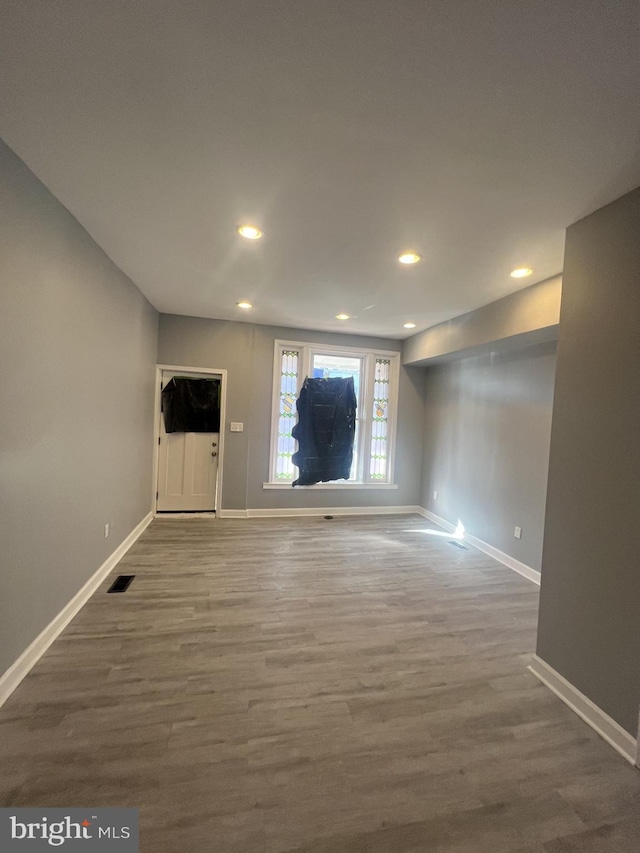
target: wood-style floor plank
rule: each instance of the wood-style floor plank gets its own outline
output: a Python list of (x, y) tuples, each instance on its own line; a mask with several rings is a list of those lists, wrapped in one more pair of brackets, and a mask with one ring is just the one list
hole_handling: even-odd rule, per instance
[[(537, 587), (475, 550), (457, 551), (442, 537), (425, 532), (433, 526), (416, 516), (247, 520), (156, 520), (0, 710), (0, 804), (7, 806), (136, 806), (141, 813), (141, 850), (147, 853), (512, 853), (637, 853), (640, 849), (640, 776), (525, 669), (536, 644)], [(105, 595), (115, 574), (136, 575), (126, 594)]]

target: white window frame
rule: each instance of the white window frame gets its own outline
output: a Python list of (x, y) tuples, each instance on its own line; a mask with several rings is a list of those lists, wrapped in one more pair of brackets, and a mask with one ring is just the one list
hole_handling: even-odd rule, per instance
[[(383, 489), (398, 488), (394, 478), (400, 363), (400, 353), (396, 351), (376, 350), (295, 341), (275, 340), (274, 345), (274, 354), (269, 471), (269, 481), (262, 484), (265, 489), (291, 488), (292, 480), (283, 480), (276, 477), (278, 438), (282, 352), (288, 350), (299, 351), (296, 397), (298, 397), (304, 381), (309, 374), (313, 355), (331, 355), (362, 359), (361, 385), (357, 416), (363, 426), (358, 451), (359, 480), (335, 481), (299, 487), (317, 489)], [(370, 475), (373, 400), (375, 380), (375, 358), (389, 359), (389, 401), (387, 417), (387, 467), (385, 480), (372, 479)]]

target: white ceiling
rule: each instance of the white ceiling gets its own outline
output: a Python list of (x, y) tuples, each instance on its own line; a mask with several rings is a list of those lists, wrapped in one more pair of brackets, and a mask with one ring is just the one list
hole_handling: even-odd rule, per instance
[[(564, 227), (640, 184), (640, 2), (633, 0), (221, 0), (0, 0), (0, 134), (161, 311), (395, 337), (408, 336), (401, 324), (412, 319), (420, 330), (561, 271)], [(235, 235), (235, 226), (245, 220), (264, 227), (265, 239), (253, 245)], [(401, 268), (395, 256), (408, 247), (424, 253), (421, 265)], [(536, 268), (533, 278), (515, 282), (508, 271), (523, 264)], [(250, 315), (234, 306), (243, 297), (256, 304)], [(333, 316), (340, 311), (353, 316), (342, 324)]]

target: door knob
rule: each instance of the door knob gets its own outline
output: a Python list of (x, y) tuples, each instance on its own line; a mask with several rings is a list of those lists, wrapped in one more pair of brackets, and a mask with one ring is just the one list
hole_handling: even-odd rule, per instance
[(213, 451), (211, 454), (212, 457), (216, 457), (217, 456), (217, 452)]
[(217, 443), (216, 442), (212, 442), (212, 447), (217, 447)]

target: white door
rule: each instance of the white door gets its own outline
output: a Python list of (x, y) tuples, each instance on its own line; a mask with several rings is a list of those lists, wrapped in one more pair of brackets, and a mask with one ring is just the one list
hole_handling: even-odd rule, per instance
[[(159, 455), (157, 497), (157, 512), (176, 511), (191, 512), (198, 511), (214, 511), (216, 507), (219, 437), (219, 433), (166, 433), (163, 414), (159, 411)], [(192, 374), (167, 372), (163, 371), (162, 378), (162, 388), (174, 375), (204, 378), (202, 374)]]

